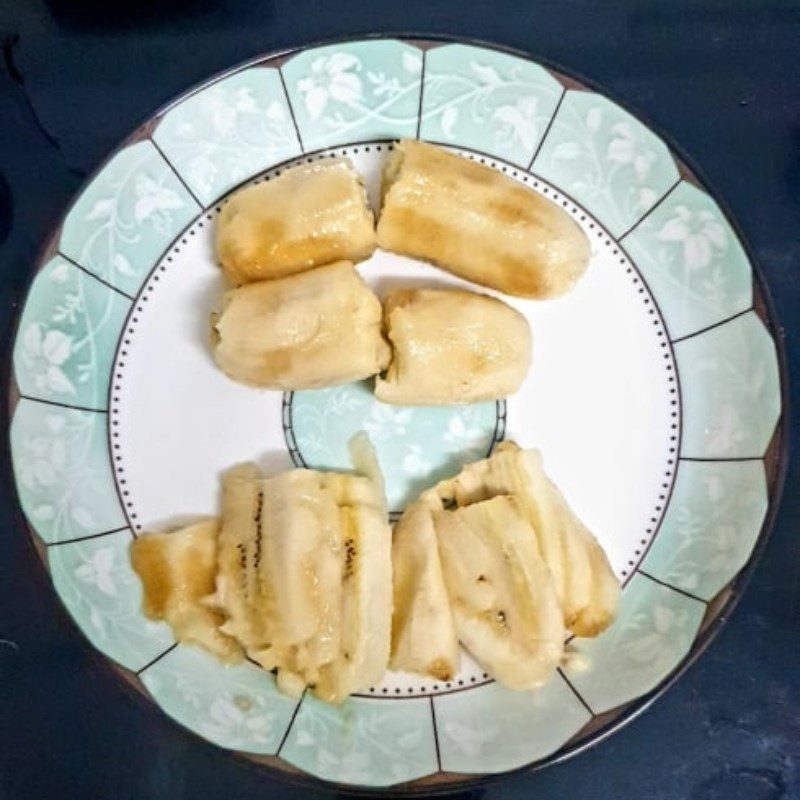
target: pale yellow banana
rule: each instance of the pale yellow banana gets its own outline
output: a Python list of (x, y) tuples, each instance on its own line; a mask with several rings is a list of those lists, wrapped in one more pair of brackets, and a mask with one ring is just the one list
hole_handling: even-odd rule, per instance
[(383, 204), (377, 229), (378, 245), (382, 248), (429, 261), (466, 279), (517, 296), (540, 299), (558, 296), (569, 290), (586, 270), (590, 254), (588, 241), (580, 227), (557, 205), (520, 183), (494, 169), (478, 164), (433, 145), (413, 140), (403, 140), (395, 147), (384, 173)]
[(509, 688), (523, 690), (537, 688), (551, 678), (562, 657), (565, 637), (562, 612), (549, 570), (539, 554), (531, 525), (512, 497), (499, 496), (461, 508), (436, 512), (434, 516), (444, 575), (459, 638), (467, 649), (489, 674)]
[(393, 590), (392, 643), (391, 668), (430, 676), (441, 681), (451, 681), (458, 669), (458, 642), (440, 560), (431, 504), (421, 498), (406, 510), (394, 529), (392, 552)]
[(507, 397), (518, 390), (528, 371), (531, 359), (531, 335), (528, 323), (524, 316), (500, 300), (488, 296), (461, 290), (416, 289), (392, 291), (384, 301), (384, 322), (387, 336), (393, 348), (392, 360), (385, 376), (376, 378), (375, 394), (380, 401), (395, 404), (426, 405), (471, 403)]
[(140, 536), (131, 543), (130, 552), (132, 567), (141, 579), (143, 588), (143, 612), (149, 619), (165, 621), (171, 627), (177, 641), (195, 644), (209, 651), (226, 663), (241, 661), (242, 651), (236, 640), (222, 632), (220, 628), (225, 618), (221, 613), (207, 605), (204, 600), (214, 589), (216, 567), (219, 520), (209, 519), (169, 533), (148, 533)]
[(221, 313), (212, 318), (212, 346), (215, 360), (224, 372), (239, 382), (260, 387), (283, 390), (318, 388), (360, 380), (381, 371), (389, 364), (390, 350), (381, 333), (382, 306), (349, 262), (339, 262), (291, 277), (252, 284), (231, 291), (225, 296)]
[(341, 260), (359, 261), (368, 257), (375, 248), (374, 219), (368, 207), (363, 183), (347, 159), (327, 158), (291, 168), (269, 181), (235, 192), (220, 213), (217, 232), (217, 253), (224, 270), (234, 285), (288, 276), (321, 265)]

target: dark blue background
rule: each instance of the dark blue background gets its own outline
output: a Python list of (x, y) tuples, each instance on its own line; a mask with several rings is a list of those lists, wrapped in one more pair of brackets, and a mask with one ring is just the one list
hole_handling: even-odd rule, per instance
[[(162, 2), (119, 0), (0, 0), (3, 60), (0, 64), (0, 332), (7, 341), (40, 245), (85, 177), (120, 139), (169, 98), (216, 71), (257, 54), (326, 37), (378, 31), (412, 31), (476, 37), (523, 49), (595, 80), (638, 109), (683, 146), (731, 208), (763, 267), (785, 330), (792, 378), (800, 379), (800, 357), (796, 340), (800, 311), (800, 6), (787, 0), (734, 2), (673, 0), (491, 0), (448, 2), (433, 0), (250, 0)], [(647, 713), (611, 739), (565, 764), (495, 782), (469, 796), (622, 800), (770, 800), (800, 798), (800, 576), (798, 464), (791, 465), (782, 512), (763, 561), (734, 617), (696, 666)], [(0, 800), (202, 799), (227, 797), (311, 798), (314, 792), (286, 787), (262, 772), (189, 737), (117, 680), (67, 619), (34, 555), (5, 474), (0, 490), (0, 738)]]

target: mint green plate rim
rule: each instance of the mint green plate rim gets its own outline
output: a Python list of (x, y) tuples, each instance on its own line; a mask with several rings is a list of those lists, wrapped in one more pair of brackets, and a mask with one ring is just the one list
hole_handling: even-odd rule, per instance
[[(426, 49), (445, 44), (465, 44), (518, 57), (548, 69), (568, 89), (591, 90), (617, 104), (664, 141), (679, 169), (680, 178), (700, 187), (718, 204), (723, 216), (741, 243), (753, 271), (753, 310), (764, 325), (776, 347), (780, 385), (781, 412), (762, 460), (767, 474), (768, 509), (749, 560), (736, 576), (709, 602), (698, 633), (687, 655), (659, 685), (643, 696), (597, 716), (561, 748), (548, 757), (502, 773), (462, 774), (439, 772), (390, 788), (357, 787), (347, 784), (333, 784), (304, 773), (276, 756), (254, 756), (232, 750), (226, 752), (255, 769), (267, 768), (289, 782), (309, 788), (338, 788), (343, 794), (360, 795), (379, 794), (383, 796), (440, 795), (478, 786), (515, 773), (537, 770), (566, 760), (602, 741), (640, 715), (687, 671), (711, 643), (733, 611), (765, 550), (779, 510), (789, 459), (789, 397), (785, 342), (766, 280), (753, 250), (724, 200), (720, 197), (691, 157), (664, 131), (626, 101), (591, 80), (545, 57), (532, 55), (526, 51), (475, 38), (413, 32), (373, 33), (313, 41), (254, 57), (199, 82), (155, 111), (111, 152), (86, 179), (43, 244), (20, 303), (12, 337), (6, 347), (5, 373), (7, 377), (10, 422), (21, 396), (14, 375), (12, 356), (26, 299), (36, 274), (58, 251), (58, 241), (64, 219), (87, 188), (117, 154), (131, 144), (148, 139), (164, 115), (197, 92), (239, 72), (258, 65), (280, 66), (284, 60), (312, 48), (363, 41), (398, 40)], [(137, 674), (121, 666), (91, 647), (92, 656), (120, 677), (124, 687), (147, 705), (149, 712), (163, 718)], [(25, 518), (17, 495), (16, 508), (20, 525), (28, 529), (29, 540), (45, 576), (49, 578), (46, 555), (47, 547)], [(17, 491), (6, 426), (5, 466), (7, 479)], [(209, 741), (169, 719), (169, 723), (190, 734), (201, 746), (214, 747)], [(70, 625), (77, 627), (59, 598), (61, 612)], [(166, 254), (184, 233), (184, 228), (164, 249)]]

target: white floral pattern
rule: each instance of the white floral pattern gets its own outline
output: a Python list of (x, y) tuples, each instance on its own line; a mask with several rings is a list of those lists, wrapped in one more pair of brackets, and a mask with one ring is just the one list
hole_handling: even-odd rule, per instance
[(144, 141), (131, 145), (118, 153), (103, 169), (79, 198), (65, 219), (60, 244), (63, 253), (89, 271), (129, 294), (136, 293), (155, 259), (169, 242), (200, 209), (150, 141)]
[(29, 396), (89, 407), (106, 408), (108, 380), (114, 349), (129, 306), (128, 301), (60, 257), (56, 257), (46, 265), (36, 277), (25, 307), (15, 348), (15, 368), (17, 381), (22, 392)]
[(679, 338), (714, 324), (748, 307), (752, 300), (752, 275), (750, 263), (738, 239), (711, 198), (690, 184), (682, 182), (663, 203), (625, 238), (625, 247), (637, 264), (665, 314), (667, 324), (672, 338)]
[(350, 468), (348, 442), (355, 433), (364, 429), (375, 445), (385, 477), (390, 508), (401, 511), (407, 501), (427, 485), (457, 472), (462, 464), (486, 455), (492, 445), (497, 423), (497, 403), (485, 403), (461, 407), (399, 407), (378, 402), (367, 384), (359, 383), (324, 390), (293, 393), (291, 404), (291, 435), (303, 460), (311, 466), (322, 468)]
[(223, 747), (260, 754), (275, 754), (287, 728), (297, 702), (279, 693), (271, 674), (247, 662), (232, 666), (225, 666), (201, 649), (190, 645), (180, 645), (143, 672), (142, 680), (157, 702), (180, 723)]
[(659, 532), (645, 559), (644, 568), (648, 573), (705, 599), (711, 599), (730, 581), (746, 562), (758, 537), (768, 505), (766, 480), (763, 463), (754, 461), (732, 462), (685, 462), (681, 463), (670, 503)]
[(351, 698), (340, 707), (331, 707), (308, 695), (304, 699), (281, 753), (287, 761), (322, 778), (344, 783), (378, 786), (409, 780), (436, 771), (436, 759), (432, 719), (427, 699), (407, 699), (394, 701), (391, 715), (385, 712), (386, 704), (379, 701)]
[(693, 457), (759, 457), (763, 455), (775, 428), (780, 411), (779, 377), (774, 343), (755, 312), (749, 312), (703, 334), (676, 343), (675, 350), (681, 379), (683, 400), (683, 426), (682, 455)]
[(678, 171), (668, 150), (662, 141), (625, 111), (597, 94), (568, 90), (542, 147), (533, 164), (534, 172), (574, 196), (615, 235), (619, 236), (641, 218), (678, 179)]
[(300, 148), (277, 70), (257, 67), (241, 71), (195, 94), (165, 115), (154, 134), (154, 139), (196, 195), (206, 203), (211, 203), (222, 194), (253, 175), (300, 153)]

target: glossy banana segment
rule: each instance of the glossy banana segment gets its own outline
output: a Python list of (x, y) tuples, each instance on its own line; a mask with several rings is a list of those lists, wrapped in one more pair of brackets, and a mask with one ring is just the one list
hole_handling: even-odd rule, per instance
[[(240, 641), (248, 656), (267, 669), (275, 669), (280, 690), (296, 695), (308, 687), (324, 700), (335, 703), (379, 680), (388, 664), (391, 615), (391, 532), (386, 518), (382, 484), (375, 476), (296, 469), (266, 478), (253, 465), (243, 465), (225, 475), (216, 595), (210, 600), (227, 618), (222, 630)], [(362, 443), (360, 453), (364, 463), (370, 463)]]
[(221, 313), (212, 319), (212, 347), (215, 360), (222, 370), (236, 381), (253, 386), (282, 390), (321, 388), (364, 379), (386, 368), (390, 359), (390, 350), (382, 335), (382, 307), (350, 262), (339, 262), (286, 278), (252, 284), (231, 291), (225, 296)]
[(568, 291), (587, 269), (590, 253), (588, 241), (580, 227), (558, 206), (506, 175), (430, 144), (405, 139), (395, 146), (384, 173), (383, 204), (377, 230), (378, 245), (385, 249), (429, 261), (461, 277), (512, 295), (537, 299), (556, 297)]
[(540, 553), (551, 573), (567, 627), (577, 636), (596, 636), (611, 624), (616, 614), (620, 592), (619, 583), (602, 548), (588, 529), (572, 511), (560, 492), (544, 473), (540, 454), (534, 450), (524, 451), (512, 442), (503, 442), (491, 457), (466, 466), (457, 477), (440, 485), (439, 494), (463, 507), (498, 496), (513, 496), (532, 526)]
[(385, 376), (376, 378), (375, 392), (377, 398), (386, 403), (418, 405), (463, 404), (503, 398), (516, 393), (527, 374), (531, 360), (531, 331), (525, 316), (498, 299), (464, 290), (415, 289), (392, 291), (384, 301), (385, 329), (393, 349), (393, 357)]
[(432, 504), (423, 497), (406, 510), (394, 529), (392, 550), (393, 580), (392, 653), (390, 665), (392, 669), (424, 674), (444, 682), (452, 680), (458, 670), (458, 642), (440, 560), (433, 514), (437, 506), (441, 510), (441, 503)]
[(217, 231), (217, 255), (230, 281), (235, 285), (288, 276), (318, 266), (341, 260), (359, 261), (368, 257), (375, 248), (374, 219), (368, 206), (363, 183), (347, 159), (327, 158), (291, 168), (267, 182), (238, 191), (230, 199), (220, 214)]
[(444, 575), (459, 639), (485, 670), (500, 682), (511, 689), (526, 690), (537, 688), (551, 678), (561, 660), (564, 647), (564, 630), (562, 612), (549, 570), (539, 554), (533, 529), (513, 497), (498, 496), (458, 509), (435, 512), (434, 517)]
[(147, 533), (134, 540), (130, 548), (131, 564), (143, 583), (143, 610), (148, 619), (167, 622), (178, 641), (197, 645), (211, 652), (224, 662), (233, 663), (242, 660), (242, 651), (237, 641), (219, 630), (225, 617), (206, 603), (205, 598), (214, 590), (219, 520), (209, 519), (169, 533)]

